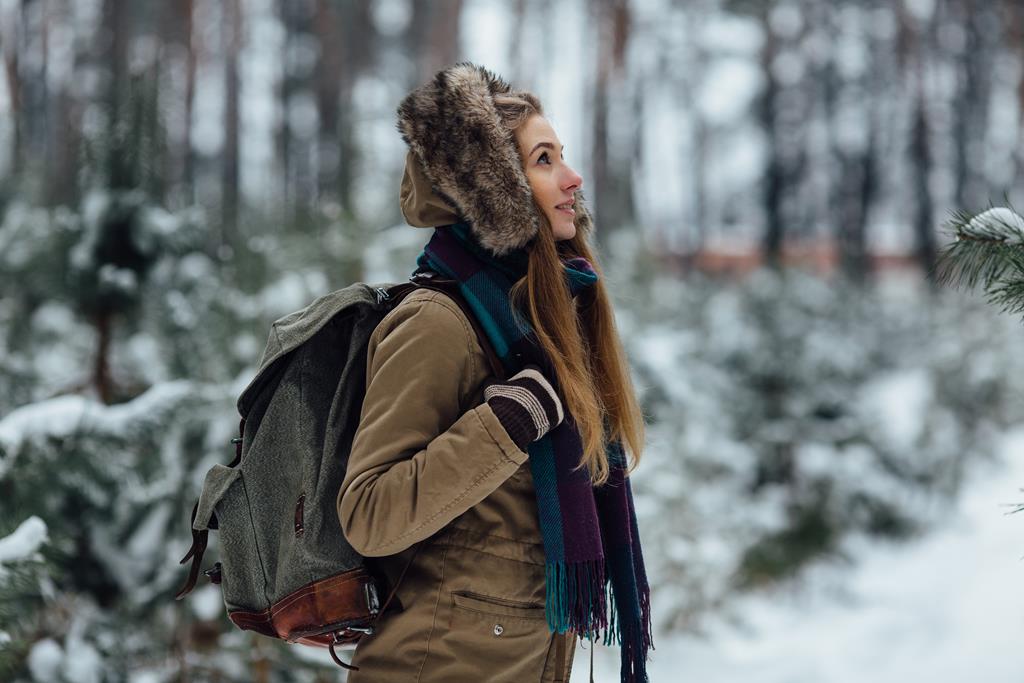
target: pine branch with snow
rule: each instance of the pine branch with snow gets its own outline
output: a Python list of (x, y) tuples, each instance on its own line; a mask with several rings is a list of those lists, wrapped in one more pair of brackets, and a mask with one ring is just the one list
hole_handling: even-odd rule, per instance
[[(42, 548), (48, 544), (48, 527), (39, 517), (31, 516), (21, 522), (10, 533), (0, 536), (0, 680), (13, 680), (23, 666), (31, 641), (38, 614), (44, 605), (44, 596), (54, 569), (41, 553)], [(0, 519), (0, 535), (15, 525), (8, 519)]]
[(985, 291), (990, 303), (1009, 313), (1024, 313), (1024, 217), (1009, 207), (992, 207), (976, 214), (964, 211), (956, 211), (948, 224), (952, 240), (939, 254), (933, 274), (938, 283), (961, 287), (972, 288), (980, 285)]

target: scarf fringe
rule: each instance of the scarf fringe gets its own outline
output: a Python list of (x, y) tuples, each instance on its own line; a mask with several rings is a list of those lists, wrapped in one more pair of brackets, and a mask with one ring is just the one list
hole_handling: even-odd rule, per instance
[(546, 592), (546, 615), (550, 631), (558, 633), (571, 629), (592, 642), (598, 638), (598, 631), (603, 630), (602, 641), (603, 646), (619, 645), (621, 657), (620, 683), (649, 683), (646, 668), (647, 651), (653, 648), (652, 627), (650, 613), (650, 596), (646, 584), (639, 588), (640, 615), (622, 620), (604, 560), (580, 562), (546, 562), (546, 578), (548, 585)]
[(652, 627), (650, 617), (650, 604), (649, 593), (645, 586), (639, 590), (640, 614), (636, 616), (623, 618), (610, 583), (605, 588), (608, 593), (611, 616), (610, 621), (611, 627), (604, 630), (603, 646), (619, 645), (621, 658), (620, 679), (621, 683), (649, 683), (646, 669), (647, 651), (653, 648)]
[(648, 683), (648, 678), (646, 668), (647, 653), (648, 649), (653, 649), (650, 627), (650, 623), (645, 614), (639, 618), (627, 619), (624, 623), (617, 621), (619, 630), (617, 634), (621, 652), (621, 659), (620, 678), (622, 683)]
[(608, 583), (603, 560), (593, 560), (581, 562), (569, 562), (559, 561), (546, 563), (546, 615), (550, 631), (563, 634), (569, 628), (588, 637), (599, 628), (607, 626)]

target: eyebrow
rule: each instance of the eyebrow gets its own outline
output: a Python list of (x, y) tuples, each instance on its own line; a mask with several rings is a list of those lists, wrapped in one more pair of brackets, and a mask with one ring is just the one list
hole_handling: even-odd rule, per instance
[[(532, 156), (532, 155), (537, 149), (541, 147), (545, 147), (554, 150), (554, 146), (551, 142), (544, 141), (537, 143), (534, 147), (530, 152), (528, 156)], [(564, 151), (564, 144), (562, 147), (562, 151)]]

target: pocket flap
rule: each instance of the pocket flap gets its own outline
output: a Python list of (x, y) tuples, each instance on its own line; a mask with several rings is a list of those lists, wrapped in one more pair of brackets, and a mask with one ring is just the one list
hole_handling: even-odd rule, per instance
[(224, 495), (241, 474), (239, 469), (220, 464), (216, 464), (207, 472), (199, 499), (193, 529), (198, 530), (207, 529), (215, 507)]
[(516, 601), (467, 591), (451, 592), (452, 603), (455, 607), (492, 616), (532, 619), (545, 619), (545, 605), (533, 603)]

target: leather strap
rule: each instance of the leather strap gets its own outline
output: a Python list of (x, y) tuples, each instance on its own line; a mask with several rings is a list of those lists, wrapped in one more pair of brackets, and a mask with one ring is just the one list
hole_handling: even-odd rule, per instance
[(567, 633), (556, 633), (555, 637), (556, 643), (556, 663), (554, 679), (554, 683), (565, 683), (565, 656)]
[(593, 657), (594, 649), (596, 646), (596, 639), (592, 640), (591, 639), (590, 658), (590, 683), (594, 683), (593, 672)]
[[(192, 563), (186, 582), (174, 598), (179, 601), (192, 591), (196, 583), (201, 566), (202, 559), (208, 543), (208, 531), (204, 529), (200, 531), (191, 529), (193, 541), (190, 549), (178, 564), (185, 564), (191, 557)], [(198, 505), (197, 501), (191, 514), (190, 528), (194, 523), (197, 513)]]
[(329, 652), (333, 660), (340, 666), (348, 670), (354, 671), (358, 671), (361, 669), (359, 667), (350, 665), (339, 658), (335, 650), (335, 646), (336, 644), (332, 642), (328, 647), (329, 648)]

